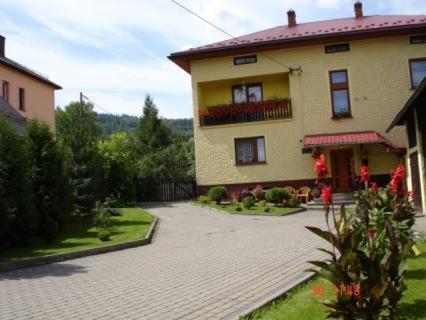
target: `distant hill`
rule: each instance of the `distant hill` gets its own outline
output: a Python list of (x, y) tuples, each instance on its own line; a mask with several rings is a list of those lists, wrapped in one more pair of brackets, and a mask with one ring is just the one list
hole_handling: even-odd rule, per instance
[[(125, 115), (118, 115), (106, 114), (98, 113), (97, 116), (97, 120), (101, 125), (103, 129), (104, 134), (108, 136), (114, 133), (121, 132), (131, 133), (138, 127), (139, 117), (135, 116)], [(163, 120), (172, 130), (177, 131), (182, 131), (188, 136), (193, 137), (193, 122), (192, 118), (182, 119), (164, 119)]]

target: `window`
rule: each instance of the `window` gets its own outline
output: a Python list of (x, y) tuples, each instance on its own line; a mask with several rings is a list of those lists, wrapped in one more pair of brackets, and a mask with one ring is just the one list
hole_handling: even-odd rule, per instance
[(240, 65), (245, 64), (256, 63), (257, 61), (257, 56), (255, 55), (250, 55), (252, 56), (247, 56), (235, 57), (234, 60), (234, 65)]
[(426, 35), (420, 35), (416, 36), (411, 36), (410, 39), (410, 43), (413, 44), (419, 44), (426, 43)]
[(325, 53), (332, 53), (348, 51), (350, 50), (349, 44), (347, 43), (342, 43), (344, 44), (326, 45), (325, 48)]
[(232, 87), (233, 97), (233, 103), (237, 103), (256, 102), (262, 101), (262, 86), (259, 82), (258, 84), (238, 85)]
[(2, 86), (2, 98), (7, 101), (9, 101), (9, 83), (7, 81), (3, 81)]
[(24, 111), (25, 111), (25, 89), (21, 88), (19, 88), (19, 110)]
[(235, 139), (236, 164), (241, 165), (261, 163), (266, 163), (265, 148), (265, 141), (264, 137), (253, 137), (251, 138), (239, 138)]
[(333, 118), (338, 118), (351, 117), (350, 105), (349, 90), (348, 79), (346, 70), (339, 70), (337, 71), (330, 71), (330, 87), (332, 104)]
[(411, 85), (412, 88), (416, 88), (421, 82), (426, 75), (426, 58), (423, 58), (419, 59), (413, 59), (409, 60), (410, 69)]

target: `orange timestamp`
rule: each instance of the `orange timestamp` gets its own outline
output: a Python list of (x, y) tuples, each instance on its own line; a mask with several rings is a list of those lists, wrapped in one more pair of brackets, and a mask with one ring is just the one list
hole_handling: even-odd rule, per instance
[[(360, 286), (357, 284), (344, 284), (342, 283), (338, 286), (334, 285), (334, 284), (331, 286), (334, 294), (344, 296), (342, 295), (355, 296), (357, 297), (360, 296)], [(327, 287), (322, 284), (314, 284), (311, 289), (313, 290), (311, 291), (314, 296), (320, 297), (324, 297), (326, 294), (326, 288)]]

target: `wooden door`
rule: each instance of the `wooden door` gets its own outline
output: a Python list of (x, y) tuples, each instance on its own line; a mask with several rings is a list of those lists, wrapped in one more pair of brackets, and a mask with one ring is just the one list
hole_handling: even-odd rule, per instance
[(414, 204), (416, 208), (422, 208), (421, 189), (420, 176), (419, 167), (418, 154), (419, 153), (415, 152), (411, 154), (410, 153), (409, 159), (410, 157), (411, 180), (412, 184), (412, 190), (413, 194)]
[(341, 150), (334, 150), (330, 151), (331, 159), (332, 188), (333, 192), (348, 192), (352, 191), (353, 183), (353, 149), (343, 149)]

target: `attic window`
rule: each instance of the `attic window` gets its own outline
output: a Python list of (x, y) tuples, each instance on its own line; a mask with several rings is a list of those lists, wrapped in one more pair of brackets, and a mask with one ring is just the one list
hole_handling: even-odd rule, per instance
[(350, 48), (348, 43), (342, 43), (344, 44), (326, 45), (325, 48), (325, 53), (334, 53), (339, 52), (350, 51)]
[(252, 55), (250, 56), (245, 56), (235, 57), (234, 60), (234, 65), (240, 65), (245, 64), (256, 63), (257, 61), (257, 57), (256, 55)]
[(410, 36), (410, 44), (419, 44), (426, 43), (426, 35), (420, 35), (416, 36)]

